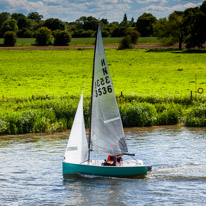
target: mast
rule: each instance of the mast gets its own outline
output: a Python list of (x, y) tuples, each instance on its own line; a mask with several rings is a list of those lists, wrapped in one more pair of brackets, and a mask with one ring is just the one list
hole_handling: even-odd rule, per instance
[(95, 60), (96, 48), (97, 36), (100, 25), (98, 23), (97, 29), (95, 41), (94, 57), (93, 60), (93, 67), (92, 82), (91, 96), (90, 111), (90, 115), (89, 130), (89, 135), (88, 150), (88, 162), (90, 161), (90, 157), (91, 147), (90, 149), (91, 145), (91, 127), (92, 117), (92, 113), (93, 97), (93, 90), (94, 76), (95, 64)]

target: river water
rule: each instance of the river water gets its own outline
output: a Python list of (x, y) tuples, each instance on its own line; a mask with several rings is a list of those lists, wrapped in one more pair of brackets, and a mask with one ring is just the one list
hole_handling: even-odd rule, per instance
[(153, 166), (152, 172), (143, 178), (115, 178), (87, 176), (83, 176), (62, 177), (62, 162), (67, 141), (68, 133), (59, 133), (51, 135), (45, 135), (37, 134), (17, 136), (0, 136), (0, 206), (25, 205), (82, 205), (153, 205), (206, 205), (206, 129), (191, 129), (183, 127), (151, 127), (153, 128), (129, 129), (125, 130), (129, 151), (137, 154), (136, 159), (142, 159), (145, 163)]

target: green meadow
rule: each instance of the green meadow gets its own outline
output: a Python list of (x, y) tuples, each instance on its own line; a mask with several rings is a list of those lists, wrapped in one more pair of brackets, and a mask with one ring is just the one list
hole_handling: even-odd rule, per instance
[[(83, 46), (94, 45), (95, 41), (95, 38), (72, 38), (70, 44), (68, 45), (73, 46)], [(28, 46), (35, 46), (35, 38), (18, 38), (16, 44), (17, 47)], [(138, 41), (138, 44), (159, 44), (160, 42), (157, 37), (140, 37)], [(103, 38), (104, 44), (105, 45), (119, 45), (119, 43), (121, 39), (120, 37), (106, 37), (108, 38)], [(3, 45), (3, 38), (0, 38), (0, 45)]]
[[(15, 134), (31, 132), (44, 132), (61, 131), (71, 127), (79, 98), (85, 86), (84, 94), (85, 98), (84, 104), (86, 125), (88, 126), (89, 122), (89, 100), (91, 89), (94, 50), (87, 50), (79, 49), (77, 50), (0, 50), (0, 134)], [(188, 126), (206, 126), (206, 54), (204, 50), (181, 51), (173, 50), (126, 50), (106, 49), (105, 51), (117, 98), (124, 126), (128, 127), (133, 126), (141, 126), (164, 125), (176, 124), (183, 122)], [(203, 88), (199, 90), (202, 94), (197, 93), (198, 88)], [(191, 100), (191, 90), (194, 94)]]
[[(91, 80), (93, 64), (93, 50), (51, 50), (47, 51), (31, 50), (0, 50), (0, 89), (1, 97), (10, 98), (10, 97), (27, 98), (31, 97), (32, 95), (37, 96), (47, 95), (57, 97), (74, 95), (79, 96), (86, 84), (85, 95), (87, 96), (90, 94)], [(125, 95), (152, 96), (190, 96), (190, 91), (194, 91), (201, 87), (205, 90), (202, 96), (205, 96), (206, 86), (206, 53), (187, 53), (176, 51), (159, 52), (155, 51), (139, 50), (127, 50), (105, 49), (106, 54), (109, 67), (112, 77), (116, 95), (120, 95), (121, 91)]]

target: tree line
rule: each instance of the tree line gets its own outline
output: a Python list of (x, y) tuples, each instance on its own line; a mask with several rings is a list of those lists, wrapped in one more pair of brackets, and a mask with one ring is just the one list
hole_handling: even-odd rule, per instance
[(15, 13), (11, 14), (7, 12), (0, 13), (0, 38), (4, 37), (5, 41), (4, 40), (5, 45), (11, 43), (13, 38), (15, 43), (15, 37), (22, 38), (36, 38), (36, 45), (44, 45), (51, 44), (53, 37), (55, 45), (66, 45), (71, 41), (71, 37), (77, 38), (88, 37), (94, 37), (96, 32), (97, 24), (100, 23), (102, 28), (102, 33), (103, 37), (125, 37), (125, 42), (128, 41), (135, 44), (139, 36), (144, 37), (155, 36), (161, 38), (163, 43), (166, 45), (171, 45), (175, 43), (179, 43), (179, 49), (182, 49), (182, 44), (185, 43), (187, 48), (192, 48), (196, 47), (201, 48), (206, 41), (206, 1), (204, 1), (201, 6), (187, 9), (184, 11), (175, 11), (167, 17), (158, 19), (150, 13), (145, 13), (138, 17), (135, 22), (133, 17), (129, 21), (125, 13), (121, 22), (113, 22), (109, 23), (107, 19), (104, 18), (99, 20), (91, 16), (87, 17), (83, 16), (73, 22), (64, 22), (57, 18), (50, 18), (43, 21), (43, 16), (36, 12), (31, 12), (26, 16), (20, 13)]

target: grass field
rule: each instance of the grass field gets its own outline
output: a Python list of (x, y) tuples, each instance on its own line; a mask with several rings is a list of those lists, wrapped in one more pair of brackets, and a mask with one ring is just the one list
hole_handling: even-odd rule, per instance
[[(79, 45), (77, 46), (94, 45), (95, 39), (96, 38), (72, 38), (72, 39), (69, 45), (74, 46)], [(35, 38), (18, 38), (17, 41), (16, 46), (35, 46)], [(138, 41), (138, 44), (156, 44), (160, 43), (160, 42), (157, 37), (140, 37)], [(111, 37), (113, 38), (103, 38), (104, 44), (105, 45), (119, 45), (121, 38), (115, 37)], [(3, 38), (0, 38), (0, 46), (2, 45), (3, 47)]]
[[(45, 132), (61, 131), (71, 127), (78, 102), (84, 86), (86, 86), (84, 94), (85, 98), (84, 107), (86, 125), (89, 126), (89, 110), (93, 61), (94, 50), (87, 50), (80, 49), (76, 50), (0, 50), (0, 134), (18, 134), (32, 132)], [(106, 54), (124, 126), (128, 127), (133, 126), (141, 126), (164, 125), (177, 124), (184, 120), (187, 126), (206, 126), (206, 97), (205, 93), (206, 89), (206, 54), (204, 50), (185, 51), (181, 52), (176, 50), (165, 51), (159, 50), (127, 50), (105, 49)], [(195, 101), (190, 101), (190, 92), (196, 95)], [(203, 94), (198, 94), (194, 92), (199, 88), (202, 88)]]
[[(79, 96), (87, 81), (85, 93), (87, 97), (90, 93), (93, 58), (93, 50), (55, 50), (47, 51), (25, 50), (0, 50), (0, 96), (9, 97), (29, 97), (33, 95), (68, 96), (72, 95)], [(126, 95), (153, 96), (159, 96), (176, 95), (181, 96), (190, 95), (190, 91), (194, 91), (200, 88), (204, 88), (204, 96), (206, 91), (206, 53), (186, 53), (177, 51), (159, 52), (149, 52), (145, 50), (127, 50), (121, 51), (113, 49), (106, 49), (106, 54), (113, 81), (116, 95), (120, 95), (121, 92)]]

